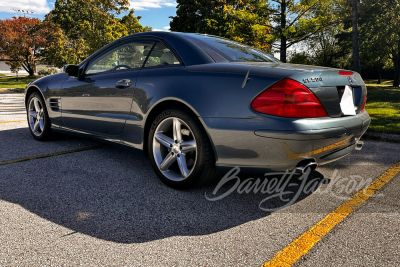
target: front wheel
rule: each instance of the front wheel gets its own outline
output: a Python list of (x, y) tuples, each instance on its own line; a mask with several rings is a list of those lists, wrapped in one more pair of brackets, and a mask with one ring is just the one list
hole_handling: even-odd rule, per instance
[(197, 186), (205, 183), (212, 179), (216, 175), (214, 154), (206, 133), (201, 125), (195, 117), (185, 110), (181, 109), (171, 109), (162, 112), (154, 121), (151, 127), (149, 135), (148, 152), (154, 170), (162, 182), (172, 187), (182, 189)]
[(51, 135), (51, 128), (50, 121), (44, 101), (42, 97), (36, 92), (34, 92), (29, 96), (27, 104), (27, 118), (31, 135), (37, 140), (42, 141), (49, 140)]

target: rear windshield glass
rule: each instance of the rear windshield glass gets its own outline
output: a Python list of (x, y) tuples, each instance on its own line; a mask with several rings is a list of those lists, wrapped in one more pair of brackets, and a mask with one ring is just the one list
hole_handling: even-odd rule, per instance
[(227, 59), (232, 62), (280, 62), (279, 60), (268, 54), (255, 48), (222, 38), (212, 36), (200, 35), (191, 35), (190, 37), (194, 38), (201, 41)]

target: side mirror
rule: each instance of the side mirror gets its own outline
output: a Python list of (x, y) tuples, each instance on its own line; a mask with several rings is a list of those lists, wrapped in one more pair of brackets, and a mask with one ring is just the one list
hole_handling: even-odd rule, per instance
[(79, 66), (77, 65), (65, 65), (62, 69), (63, 73), (64, 73), (70, 76), (77, 77), (78, 77), (79, 71)]

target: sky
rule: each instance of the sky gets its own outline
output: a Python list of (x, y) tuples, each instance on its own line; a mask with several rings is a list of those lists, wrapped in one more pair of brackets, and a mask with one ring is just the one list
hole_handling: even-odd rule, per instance
[[(169, 30), (170, 16), (176, 16), (176, 0), (130, 0), (131, 8), (135, 8), (135, 16), (142, 16), (140, 23), (144, 26), (149, 26), (153, 28), (153, 30)], [(23, 16), (23, 14), (15, 12), (14, 9), (35, 12), (32, 14), (28, 14), (27, 16), (42, 19), (52, 8), (54, 4), (55, 0), (0, 0), (0, 19), (12, 18), (14, 16)]]

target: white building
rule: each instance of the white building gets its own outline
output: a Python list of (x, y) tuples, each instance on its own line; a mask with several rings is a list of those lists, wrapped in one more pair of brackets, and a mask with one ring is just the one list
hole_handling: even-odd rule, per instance
[[(0, 53), (0, 73), (5, 74), (10, 74), (11, 72), (10, 67), (4, 62), (11, 61), (12, 61), (11, 58), (5, 55)], [(36, 65), (36, 70), (39, 71), (42, 69), (47, 69), (50, 67), (46, 65)], [(22, 66), (18, 73), (23, 75), (27, 75), (28, 73)]]
[[(11, 61), (11, 58), (3, 54), (0, 54), (0, 73), (5, 73), (3, 74), (11, 73), (10, 67), (4, 62)], [(21, 68), (21, 71), (20, 69), (19, 74), (26, 74), (28, 73), (24, 70), (26, 69)]]

